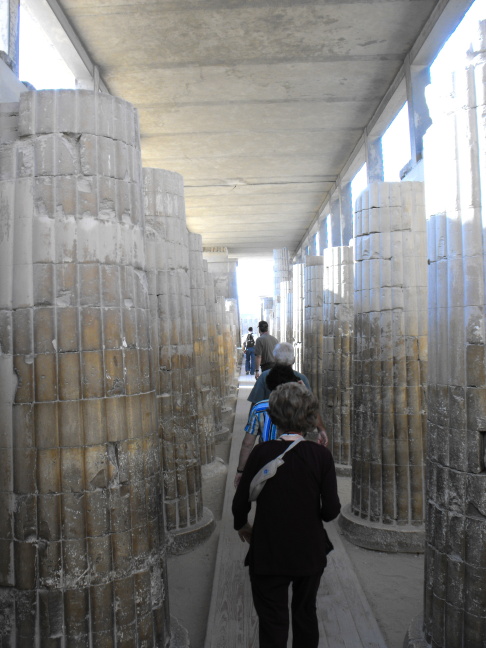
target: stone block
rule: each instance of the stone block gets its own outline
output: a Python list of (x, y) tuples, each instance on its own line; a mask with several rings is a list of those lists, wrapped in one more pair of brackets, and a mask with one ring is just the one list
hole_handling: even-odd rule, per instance
[(88, 399), (98, 399), (104, 396), (104, 382), (103, 355), (101, 351), (85, 351), (80, 354), (81, 358), (82, 384), (82, 390), (83, 398)]
[(86, 488), (89, 490), (100, 488), (107, 488), (108, 484), (107, 465), (106, 449), (104, 445), (94, 445), (85, 448), (85, 470)]
[[(13, 366), (12, 377), (16, 375), (15, 403), (31, 403), (34, 399), (34, 377), (33, 364), (31, 361), (30, 356), (26, 358), (25, 356), (15, 356), (13, 359)], [(12, 387), (14, 380), (10, 381), (7, 378), (5, 387), (8, 388), (8, 383), (10, 382)], [(1, 379), (0, 383), (4, 383)]]
[(58, 377), (56, 356), (53, 352), (49, 354), (40, 354), (35, 357), (34, 362), (35, 388), (35, 397), (38, 402), (47, 401), (52, 401), (57, 399), (57, 393)]
[(77, 539), (78, 540), (84, 540), (86, 533), (85, 514), (84, 503), (85, 497), (83, 493), (77, 492), (66, 492), (61, 495), (62, 525), (62, 530), (63, 538), (67, 540)]
[(37, 488), (36, 472), (37, 468), (37, 454), (34, 448), (30, 448), (17, 447), (13, 449), (13, 482), (14, 492), (18, 494), (26, 494), (36, 492)]
[[(59, 353), (58, 358), (59, 390), (59, 400), (78, 400), (81, 396), (81, 378), (80, 357), (80, 353)], [(66, 408), (64, 411), (67, 412)]]
[(82, 589), (69, 589), (64, 591), (66, 635), (69, 639), (75, 641), (75, 638), (87, 637), (89, 630), (89, 604), (88, 589), (84, 588)]
[(85, 497), (86, 525), (86, 533), (88, 537), (97, 537), (109, 534), (109, 497), (107, 489), (99, 489), (86, 492)]
[[(61, 475), (62, 491), (65, 495), (74, 493), (79, 494), (85, 491), (84, 459), (85, 449), (81, 447), (60, 448), (61, 458)], [(85, 505), (80, 500), (80, 507)]]
[(61, 471), (60, 450), (57, 448), (39, 449), (37, 452), (37, 482), (39, 493), (59, 493), (61, 490)]

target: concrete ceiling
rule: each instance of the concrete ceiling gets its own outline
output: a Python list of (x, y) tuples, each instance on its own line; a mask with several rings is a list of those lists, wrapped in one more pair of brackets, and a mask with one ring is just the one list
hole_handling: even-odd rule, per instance
[(202, 234), (204, 246), (225, 246), (231, 256), (267, 255), (280, 246), (296, 250), (401, 65), (438, 0), (60, 0), (61, 5), (111, 92), (139, 108), (143, 165), (176, 171), (184, 177), (188, 229)]

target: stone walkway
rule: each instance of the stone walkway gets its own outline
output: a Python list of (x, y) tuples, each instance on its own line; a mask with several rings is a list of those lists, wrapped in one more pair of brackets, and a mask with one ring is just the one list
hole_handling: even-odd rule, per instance
[[(242, 564), (247, 550), (246, 544), (242, 543), (233, 528), (231, 506), (234, 493), (233, 483), (243, 431), (249, 408), (247, 397), (254, 382), (253, 377), (245, 375), (244, 370), (240, 376), (238, 397), (220, 535), (212, 592), (212, 597), (206, 635), (205, 648), (258, 648), (258, 624), (252, 601), (250, 585), (247, 570)], [(380, 630), (350, 562), (337, 530), (336, 522), (325, 525), (335, 548), (330, 555), (321, 583), (317, 601), (320, 631), (319, 648), (387, 648)]]

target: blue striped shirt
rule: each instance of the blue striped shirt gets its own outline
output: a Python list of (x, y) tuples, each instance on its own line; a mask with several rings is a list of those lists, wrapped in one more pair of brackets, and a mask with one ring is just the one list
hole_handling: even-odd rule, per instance
[(268, 414), (269, 399), (256, 403), (252, 408), (250, 412), (247, 424), (245, 428), (245, 432), (255, 435), (261, 434), (261, 442), (277, 439), (277, 428), (272, 422)]

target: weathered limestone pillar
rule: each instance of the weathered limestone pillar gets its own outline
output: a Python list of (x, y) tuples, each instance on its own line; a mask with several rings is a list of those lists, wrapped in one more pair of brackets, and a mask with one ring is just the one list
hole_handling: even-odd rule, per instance
[(111, 96), (85, 91), (43, 91), (23, 94), (20, 101), (19, 139), (1, 149), (0, 302), (0, 508), (2, 512), (0, 527), (0, 644), (7, 646), (169, 646), (170, 634), (166, 579), (159, 438), (156, 425), (154, 381), (150, 365), (149, 309), (145, 270), (140, 157), (137, 117), (133, 106)]
[(215, 526), (211, 511), (203, 508), (199, 441), (197, 427), (197, 414), (193, 349), (192, 312), (189, 267), (189, 246), (185, 215), (183, 179), (179, 174), (161, 169), (143, 169), (146, 227), (154, 241), (154, 251), (151, 260), (154, 278), (151, 282), (151, 289), (156, 291), (156, 300), (152, 301), (151, 317), (156, 320), (158, 329), (155, 343), (158, 349), (157, 370), (157, 399), (159, 432), (162, 437), (165, 520), (170, 542), (168, 547), (172, 553), (184, 553), (209, 536)]
[(208, 330), (208, 313), (205, 301), (206, 291), (204, 269), (204, 262), (202, 252), (202, 237), (198, 234), (189, 233), (191, 295), (194, 350), (195, 395), (197, 410), (197, 427), (198, 431), (202, 481), (202, 491), (204, 504), (211, 510), (215, 518), (220, 519), (222, 504), (220, 493), (224, 491), (227, 474), (227, 467), (222, 459), (216, 457), (215, 448), (215, 437), (214, 394), (211, 383), (210, 358), (210, 344)]
[(292, 279), (280, 282), (280, 301), (281, 299), (280, 310), (281, 315), (280, 322), (280, 326), (281, 334), (280, 341), (293, 342), (293, 329), (292, 306), (293, 302), (292, 285)]
[(274, 264), (273, 268), (274, 272), (274, 320), (273, 335), (280, 341), (286, 341), (286, 331), (282, 327), (282, 321), (285, 317), (286, 307), (286, 303), (282, 301), (282, 297), (281, 284), (288, 281), (290, 269), (288, 248), (273, 249), (273, 256)]
[(304, 277), (304, 287), (305, 291), (304, 304), (304, 315), (303, 330), (304, 334), (303, 355), (303, 372), (308, 379), (312, 390), (316, 396), (320, 397), (322, 390), (323, 327), (322, 309), (323, 301), (323, 256), (309, 256), (305, 258)]
[(423, 551), (424, 495), (424, 448), (426, 412), (425, 405), (427, 342), (426, 293), (426, 252), (425, 215), (422, 183), (403, 182), (399, 183), (374, 183), (358, 197), (355, 215), (355, 345), (352, 437), (352, 503), (339, 519), (345, 534), (355, 543), (369, 548), (390, 551)]
[(321, 411), (329, 440), (329, 448), (332, 452), (338, 473), (351, 475), (351, 413), (353, 394), (352, 365), (353, 359), (354, 291), (354, 249), (349, 246), (338, 246), (324, 249), (323, 254), (324, 273), (323, 278), (323, 308), (322, 312), (323, 326), (323, 367)]
[(299, 372), (303, 372), (303, 334), (304, 302), (303, 279), (304, 272), (302, 263), (297, 263), (292, 265), (292, 277), (293, 294), (292, 307), (293, 335), (292, 333), (294, 347), (295, 359), (294, 368)]
[(273, 336), (274, 314), (274, 304), (273, 297), (262, 297), (262, 319), (268, 323), (269, 327), (269, 331)]
[[(231, 430), (236, 404), (236, 390), (237, 386), (236, 367), (236, 347), (240, 344), (239, 321), (236, 278), (237, 259), (229, 259), (227, 248), (212, 247), (203, 249), (203, 256), (208, 264), (208, 272), (214, 276), (214, 285), (218, 316), (217, 320), (218, 334), (218, 348), (220, 364), (224, 378), (224, 390), (223, 411), (224, 425), (229, 424)], [(226, 299), (233, 300), (232, 310), (236, 310), (237, 331), (232, 334), (228, 328), (229, 325), (225, 302)]]
[(204, 262), (202, 254), (202, 238), (200, 234), (189, 233), (191, 296), (193, 332), (194, 342), (194, 365), (198, 431), (199, 437), (200, 460), (202, 465), (208, 464), (214, 461), (215, 454), (214, 430), (215, 432), (213, 397), (211, 386), (210, 355), (208, 332), (208, 317), (205, 299), (205, 289)]
[(485, 309), (486, 252), (484, 235), (486, 162), (484, 144), (486, 136), (485, 111), (486, 21), (481, 21), (481, 40), (469, 54), (467, 61), (457, 61), (458, 67), (441, 95), (435, 95), (433, 83), (427, 98), (433, 122), (424, 139), (424, 149), (429, 267), (429, 358), (427, 464), (427, 500), (424, 627), (427, 644), (435, 648), (483, 648), (486, 635), (486, 365)]
[(208, 262), (203, 260), (205, 287), (205, 302), (207, 310), (210, 372), (213, 398), (213, 410), (215, 426), (215, 430), (214, 435), (216, 444), (220, 443), (228, 438), (230, 432), (229, 428), (223, 425), (222, 415), (225, 395), (225, 389), (224, 376), (221, 371), (220, 358), (220, 340), (218, 332), (218, 321), (217, 306), (215, 292), (215, 280), (214, 275), (208, 271)]

